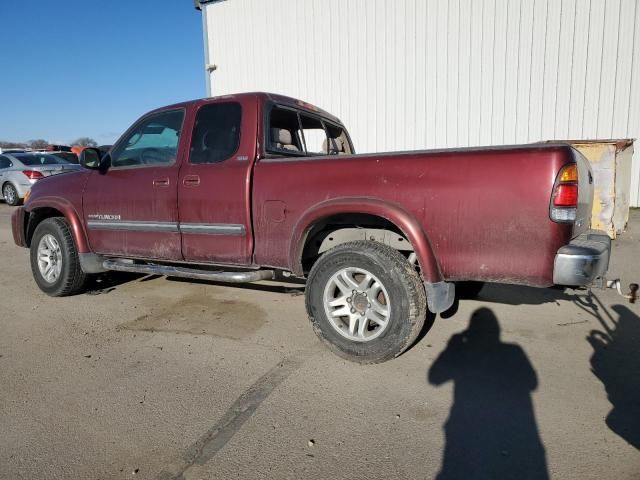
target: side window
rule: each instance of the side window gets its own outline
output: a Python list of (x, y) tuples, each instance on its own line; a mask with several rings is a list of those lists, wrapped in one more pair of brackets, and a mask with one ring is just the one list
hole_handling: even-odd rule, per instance
[(277, 108), (273, 108), (270, 114), (268, 134), (269, 135), (268, 150), (277, 153), (281, 153), (296, 154), (304, 150), (299, 130), (300, 128), (297, 112), (292, 110)]
[(343, 127), (329, 123), (325, 121), (325, 125), (327, 130), (328, 139), (328, 143), (323, 150), (324, 154), (335, 155), (344, 155), (353, 153), (346, 133)]
[(0, 169), (4, 169), (9, 168), (12, 166), (12, 163), (8, 157), (4, 156), (0, 156)]
[(189, 162), (195, 164), (216, 163), (221, 162), (229, 158), (237, 151), (240, 141), (241, 113), (241, 105), (235, 102), (229, 103), (217, 103), (205, 105), (198, 110), (191, 143)]
[(176, 159), (179, 140), (184, 114), (183, 109), (159, 113), (148, 117), (138, 123), (126, 138), (122, 139), (111, 153), (111, 167), (118, 167), (148, 165), (169, 165), (174, 163)]
[(322, 122), (318, 119), (302, 114), (300, 117), (301, 126), (307, 153), (320, 155), (326, 153), (327, 149), (327, 137)]

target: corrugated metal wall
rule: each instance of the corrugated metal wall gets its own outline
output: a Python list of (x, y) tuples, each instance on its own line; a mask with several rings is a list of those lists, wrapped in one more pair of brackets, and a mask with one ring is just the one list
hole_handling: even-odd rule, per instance
[[(495, 144), (511, 144), (553, 139), (640, 138), (640, 7), (637, 0), (227, 0), (204, 7), (209, 63), (218, 65), (210, 78), (211, 95), (258, 90), (287, 94), (309, 101), (339, 116), (349, 128), (358, 152)], [(640, 155), (636, 154), (632, 178), (632, 204), (640, 206)]]

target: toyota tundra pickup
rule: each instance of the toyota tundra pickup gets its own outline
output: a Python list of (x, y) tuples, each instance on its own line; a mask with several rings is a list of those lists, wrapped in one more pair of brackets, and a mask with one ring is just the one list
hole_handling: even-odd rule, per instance
[(356, 155), (348, 131), (338, 118), (306, 102), (274, 94), (250, 93), (197, 100), (164, 107), (142, 116), (107, 152), (88, 148), (81, 153), (82, 170), (37, 181), (26, 203), (11, 216), (15, 244), (30, 248), (31, 269), (39, 289), (54, 297), (80, 293), (91, 275), (110, 270), (234, 282), (251, 282), (288, 276), (306, 279), (306, 309), (315, 332), (334, 352), (348, 359), (364, 363), (382, 362), (403, 353), (417, 338), (429, 311), (439, 313), (451, 308), (457, 281), (513, 283), (539, 287), (588, 285), (607, 273), (610, 249), (609, 237), (589, 229), (593, 192), (591, 171), (585, 159), (568, 145), (548, 143), (500, 147), (413, 151)]

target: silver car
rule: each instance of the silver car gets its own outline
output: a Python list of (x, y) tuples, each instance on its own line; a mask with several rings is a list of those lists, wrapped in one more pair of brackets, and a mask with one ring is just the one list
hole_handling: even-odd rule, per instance
[(81, 169), (80, 165), (70, 163), (59, 157), (46, 153), (5, 153), (0, 156), (0, 184), (3, 198), (7, 204), (14, 206), (19, 204), (35, 182), (42, 178), (47, 176)]

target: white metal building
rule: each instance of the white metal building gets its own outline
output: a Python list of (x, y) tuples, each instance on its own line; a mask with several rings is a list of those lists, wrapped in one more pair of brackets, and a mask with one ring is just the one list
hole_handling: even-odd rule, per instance
[[(286, 94), (315, 104), (339, 116), (349, 129), (358, 152), (519, 143), (556, 139), (640, 138), (640, 2), (634, 0), (202, 0), (196, 3), (202, 10), (209, 96), (256, 90)], [(640, 155), (635, 155), (631, 181), (631, 205), (640, 206)]]

